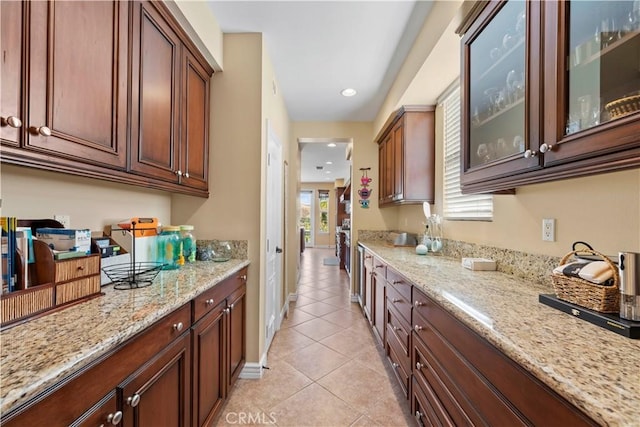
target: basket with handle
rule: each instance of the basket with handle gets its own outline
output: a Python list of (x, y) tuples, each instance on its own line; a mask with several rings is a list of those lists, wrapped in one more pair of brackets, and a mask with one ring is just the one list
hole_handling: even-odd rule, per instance
[(606, 313), (615, 313), (619, 312), (620, 297), (618, 269), (608, 257), (592, 249), (582, 249), (580, 250), (574, 250), (565, 255), (560, 262), (560, 265), (565, 265), (571, 257), (575, 257), (579, 254), (587, 253), (602, 258), (612, 270), (613, 274), (613, 281), (612, 285), (606, 285), (596, 284), (580, 278), (567, 276), (562, 274), (553, 272), (552, 277), (553, 287), (557, 297), (562, 300), (596, 311)]

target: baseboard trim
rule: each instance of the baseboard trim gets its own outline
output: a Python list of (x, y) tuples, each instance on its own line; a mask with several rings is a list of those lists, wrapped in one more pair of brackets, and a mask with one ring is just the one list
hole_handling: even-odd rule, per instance
[(238, 378), (247, 379), (261, 379), (263, 374), (263, 367), (266, 366), (267, 361), (267, 357), (266, 353), (261, 357), (261, 361), (259, 363), (251, 362), (247, 362), (240, 373)]
[(360, 299), (358, 295), (356, 294), (351, 295), (351, 299), (350, 297), (351, 302), (356, 302), (356, 303), (360, 302)]
[(297, 301), (298, 295), (297, 293), (290, 293), (288, 297), (288, 299), (290, 302), (294, 302)]

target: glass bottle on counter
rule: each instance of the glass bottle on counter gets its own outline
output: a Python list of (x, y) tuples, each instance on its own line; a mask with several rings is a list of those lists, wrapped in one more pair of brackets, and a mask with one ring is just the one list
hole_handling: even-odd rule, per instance
[(196, 240), (192, 232), (194, 229), (194, 225), (180, 225), (180, 234), (182, 246), (182, 254), (184, 262), (195, 262), (196, 258)]
[(180, 227), (176, 226), (163, 226), (160, 234), (158, 237), (158, 245), (157, 250), (159, 262), (163, 263), (162, 270), (171, 270), (178, 269), (180, 266), (179, 261), (182, 255), (180, 232)]

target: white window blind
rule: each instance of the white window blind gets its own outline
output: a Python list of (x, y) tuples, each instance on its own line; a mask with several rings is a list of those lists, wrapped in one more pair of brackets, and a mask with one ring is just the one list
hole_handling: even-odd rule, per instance
[(444, 136), (444, 162), (443, 183), (444, 217), (451, 220), (491, 220), (493, 213), (493, 195), (479, 194), (462, 194), (460, 189), (461, 157), (461, 110), (460, 89), (458, 85), (453, 91), (445, 96), (440, 102), (443, 110), (444, 122), (443, 130)]

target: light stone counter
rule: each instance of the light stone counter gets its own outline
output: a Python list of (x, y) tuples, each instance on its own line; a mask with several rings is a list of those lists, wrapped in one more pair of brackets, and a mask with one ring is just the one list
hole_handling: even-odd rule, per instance
[(143, 330), (200, 294), (250, 264), (247, 260), (232, 259), (226, 262), (198, 262), (183, 266), (180, 270), (160, 272), (153, 284), (144, 288), (132, 290), (116, 290), (110, 285), (103, 287), (104, 295), (44, 316), (6, 330), (0, 334), (0, 413), (4, 414), (23, 403)]
[(640, 340), (632, 340), (537, 302), (540, 293), (554, 294), (550, 281), (548, 287), (527, 282), (510, 275), (498, 272), (471, 271), (462, 267), (459, 260), (432, 255), (416, 256), (414, 248), (394, 248), (380, 241), (359, 241), (363, 245), (397, 271), (423, 289), (425, 293), (539, 379), (602, 425), (613, 426), (640, 426)]

